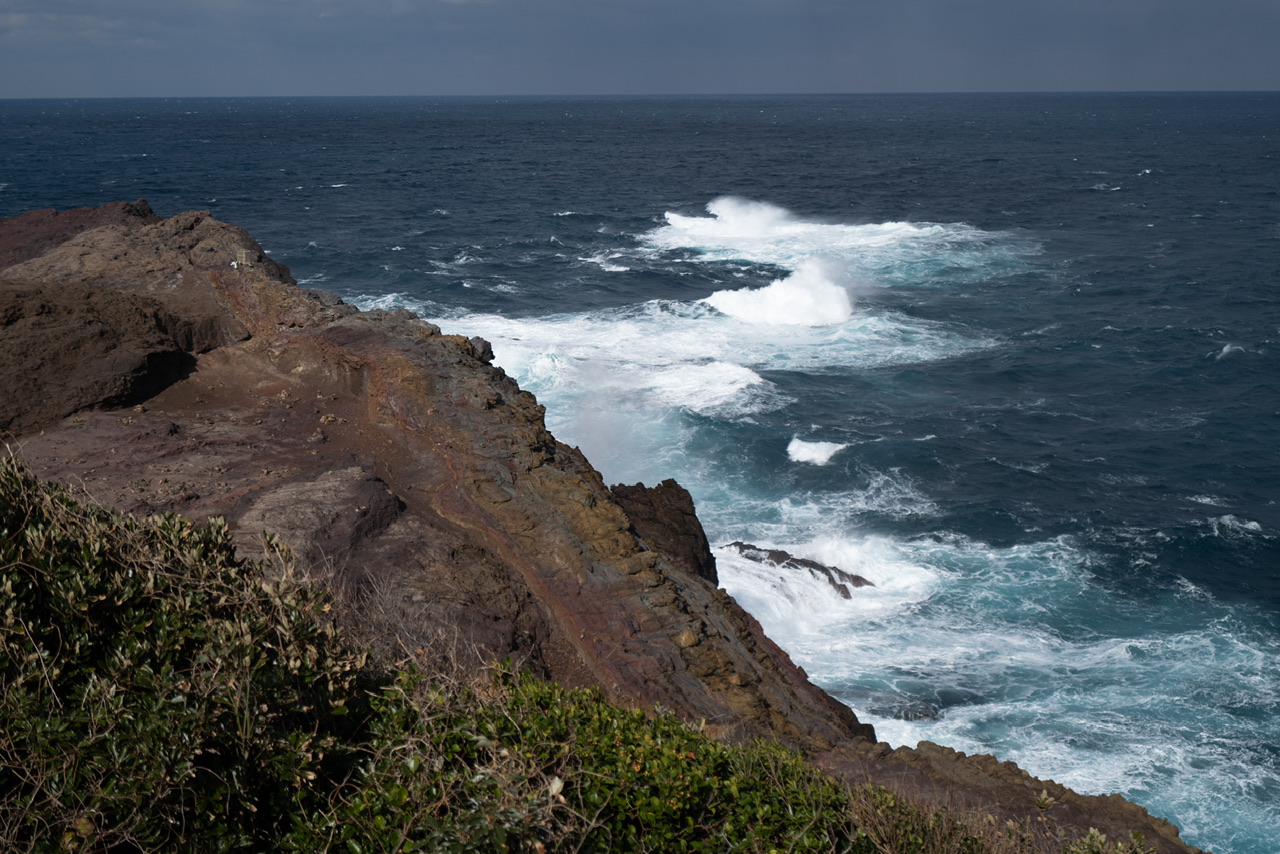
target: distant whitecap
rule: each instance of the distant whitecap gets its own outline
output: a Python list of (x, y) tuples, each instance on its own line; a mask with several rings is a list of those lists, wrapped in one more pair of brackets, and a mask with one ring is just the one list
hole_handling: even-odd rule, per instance
[(844, 278), (864, 284), (927, 284), (943, 278), (952, 282), (969, 277), (980, 280), (1005, 270), (1022, 269), (1026, 257), (1040, 251), (1037, 245), (1008, 234), (988, 232), (963, 223), (917, 223), (896, 221), (856, 224), (802, 218), (781, 207), (762, 202), (734, 197), (719, 197), (706, 205), (709, 216), (693, 216), (672, 212), (665, 213), (666, 224), (640, 236), (641, 245), (655, 251), (695, 250), (703, 260), (773, 265), (795, 273), (807, 258), (823, 257), (840, 266)]
[(631, 267), (616, 263), (616, 260), (623, 256), (617, 253), (611, 253), (602, 251), (591, 256), (577, 259), (583, 262), (595, 264), (601, 268), (604, 272), (625, 272), (630, 271)]
[(1245, 352), (1244, 347), (1237, 345), (1228, 343), (1221, 348), (1216, 354), (1212, 353), (1208, 355), (1214, 355), (1217, 360), (1222, 359), (1232, 354)]

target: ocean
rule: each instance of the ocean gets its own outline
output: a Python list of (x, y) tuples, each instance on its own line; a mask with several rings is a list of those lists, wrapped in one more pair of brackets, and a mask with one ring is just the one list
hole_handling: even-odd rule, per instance
[[(161, 215), (202, 208), (247, 229), (306, 286), (333, 290), (363, 307), (407, 306), (451, 332), (490, 339), (499, 363), (546, 406), (549, 426), (562, 441), (580, 446), (610, 483), (677, 479), (691, 490), (718, 557), (721, 582), (809, 674), (895, 745), (927, 739), (969, 752), (991, 753), (1087, 793), (1120, 792), (1180, 826), (1187, 841), (1220, 854), (1272, 854), (1280, 809), (1280, 93), (756, 97), (217, 99), (0, 101), (0, 216), (145, 197)], [(765, 567), (722, 547), (735, 539), (788, 551), (871, 579), (848, 600), (810, 574)]]

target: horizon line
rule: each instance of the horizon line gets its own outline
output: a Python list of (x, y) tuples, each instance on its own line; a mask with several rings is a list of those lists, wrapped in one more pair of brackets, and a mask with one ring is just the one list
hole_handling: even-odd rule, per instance
[(193, 95), (62, 95), (0, 96), (0, 101), (164, 100), (299, 99), (478, 99), (550, 99), (747, 98), (914, 96), (1022, 95), (1145, 95), (1280, 94), (1280, 89), (1125, 89), (1033, 90), (975, 89), (971, 90), (953, 90), (798, 92), (601, 93), (490, 93), (468, 94), (321, 94)]

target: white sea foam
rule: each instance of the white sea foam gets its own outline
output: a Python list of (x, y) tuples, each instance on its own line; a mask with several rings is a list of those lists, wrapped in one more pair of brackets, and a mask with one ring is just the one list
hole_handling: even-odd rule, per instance
[[(627, 433), (639, 439), (650, 435), (649, 450), (660, 445), (661, 426), (682, 413), (725, 419), (747, 418), (782, 407), (788, 400), (762, 375), (770, 370), (802, 371), (917, 363), (946, 358), (997, 342), (967, 338), (941, 323), (886, 312), (854, 314), (842, 245), (891, 245), (904, 235), (937, 234), (939, 228), (897, 223), (879, 226), (851, 226), (806, 222), (777, 207), (734, 199), (719, 199), (708, 205), (713, 217), (668, 216), (675, 225), (667, 236), (679, 244), (691, 233), (703, 233), (728, 241), (760, 239), (761, 259), (777, 261), (776, 246), (789, 243), (795, 248), (793, 271), (765, 288), (717, 291), (698, 303), (659, 301), (597, 312), (514, 319), (490, 315), (459, 316), (457, 330), (491, 340), (498, 363), (549, 406), (553, 423), (567, 441), (594, 445), (593, 460), (605, 469), (615, 465), (590, 402), (601, 396), (613, 410), (628, 413)], [(356, 299), (364, 307), (404, 304), (434, 320), (431, 308), (403, 295)], [(621, 253), (603, 250), (583, 259), (609, 272), (625, 271)], [(457, 275), (477, 258), (464, 249), (434, 272)], [(488, 284), (467, 279), (462, 287), (517, 288), (517, 283)], [(661, 243), (661, 229), (650, 238)]]
[(655, 400), (661, 405), (709, 415), (724, 413), (731, 416), (740, 411), (759, 411), (767, 406), (765, 396), (754, 393), (773, 387), (750, 369), (732, 363), (715, 362), (702, 365), (685, 365), (655, 370), (646, 381)]
[(807, 258), (821, 257), (838, 261), (849, 280), (865, 284), (929, 284), (943, 274), (951, 281), (986, 277), (1022, 264), (1025, 257), (1039, 251), (1038, 247), (1009, 235), (986, 232), (962, 223), (945, 224), (898, 222), (851, 224), (800, 218), (782, 208), (762, 202), (723, 196), (706, 205), (709, 216), (692, 216), (671, 212), (665, 214), (666, 224), (641, 236), (641, 244), (653, 250), (695, 250), (708, 261), (738, 261), (772, 265), (796, 272)]
[(827, 465), (835, 454), (850, 445), (831, 442), (807, 442), (798, 438), (792, 439), (787, 448), (788, 456), (792, 461), (808, 463), (819, 465)]
[(1211, 526), (1215, 533), (1226, 532), (1241, 532), (1258, 533), (1262, 532), (1262, 527), (1258, 522), (1239, 518), (1231, 513), (1209, 520)]
[(557, 348), (583, 349), (567, 335), (580, 335), (593, 353), (616, 356), (617, 364), (674, 363), (732, 362), (760, 370), (808, 370), (835, 367), (867, 367), (928, 362), (995, 345), (994, 341), (964, 338), (937, 323), (905, 318), (892, 314), (856, 315), (844, 324), (822, 326), (797, 326), (751, 322), (710, 312), (703, 303), (677, 303), (656, 301), (642, 305), (582, 315), (562, 315), (532, 321), (527, 319), (512, 324), (512, 332), (529, 341), (531, 334)]
[(899, 519), (924, 516), (936, 516), (940, 511), (938, 505), (918, 489), (905, 474), (897, 470), (887, 472), (874, 470), (867, 473), (867, 483), (864, 488), (843, 494), (840, 504), (842, 511), (849, 515), (877, 514)]
[(704, 301), (725, 314), (750, 323), (760, 323), (816, 326), (841, 324), (849, 320), (853, 312), (853, 303), (846, 289), (832, 280), (832, 264), (824, 259), (811, 258), (803, 260), (792, 274), (763, 288), (716, 291)]
[[(655, 374), (675, 369), (711, 379), (719, 375), (737, 388), (750, 371), (753, 384), (766, 385), (758, 376), (761, 370), (806, 370), (838, 366), (869, 367), (930, 361), (989, 346), (995, 342), (962, 338), (939, 324), (887, 315), (854, 317), (842, 325), (799, 327), (754, 323), (720, 315), (700, 303), (655, 302), (588, 313), (555, 315), (538, 318), (507, 318), (495, 315), (468, 315), (459, 322), (459, 331), (491, 339), (500, 364), (536, 393), (557, 381), (528, 365), (541, 354), (556, 354), (562, 371), (571, 371), (590, 361), (604, 376), (596, 378), (620, 389), (671, 388), (672, 379)], [(403, 304), (413, 308), (413, 300), (401, 294), (388, 297), (356, 299), (359, 305)], [(757, 396), (750, 411), (774, 404)], [(705, 368), (714, 364), (739, 366), (733, 371)]]
[(668, 224), (644, 236), (646, 243), (663, 248), (694, 248), (713, 258), (775, 264), (794, 269), (803, 260), (816, 254), (833, 254), (889, 246), (926, 235), (939, 233), (941, 227), (898, 222), (869, 225), (851, 225), (804, 220), (779, 207), (761, 202), (732, 197), (720, 197), (705, 206), (711, 217), (691, 216), (668, 212), (665, 216)]
[(715, 458), (685, 456), (682, 460), (681, 479), (696, 494), (715, 498), (698, 504), (699, 517), (716, 542), (736, 541), (822, 544), (813, 547), (829, 549), (831, 543), (844, 541), (862, 528), (866, 517), (910, 519), (937, 515), (939, 507), (899, 472), (872, 471), (859, 476), (862, 486), (844, 491), (794, 492), (783, 497), (750, 495), (739, 491), (726, 492), (716, 477), (718, 470)]
[(628, 266), (616, 263), (618, 259), (622, 257), (619, 253), (614, 253), (602, 251), (591, 256), (577, 259), (583, 262), (592, 263), (597, 265), (606, 272), (626, 272), (630, 270)]
[(1224, 822), (1212, 793), (1233, 787), (1249, 794), (1233, 804), (1241, 828), (1257, 827), (1274, 817), (1280, 781), (1268, 752), (1270, 719), (1280, 707), (1280, 652), (1270, 631), (1251, 628), (1228, 607), (1188, 583), (1168, 591), (1169, 602), (1117, 595), (1093, 577), (1094, 558), (1066, 538), (998, 549), (956, 536), (903, 540), (831, 536), (808, 542), (777, 539), (762, 543), (863, 575), (878, 586), (853, 590), (853, 600), (842, 600), (820, 579), (761, 566), (724, 549), (717, 553), (722, 583), (818, 682), (849, 703), (888, 743), (911, 745), (925, 739), (982, 754), (999, 745), (1000, 754), (1038, 776), (1052, 778), (1087, 793), (1128, 792), (1155, 812), (1180, 816), (1185, 832), (1209, 826), (1220, 834), (1238, 822)]
[[(354, 298), (361, 308), (407, 307), (451, 332), (482, 336), (492, 342), (497, 362), (548, 407), (548, 424), (560, 439), (580, 446), (611, 481), (658, 480), (674, 471), (691, 472), (702, 463), (689, 457), (685, 445), (689, 427), (680, 420), (689, 415), (730, 421), (754, 418), (788, 405), (789, 399), (764, 375), (767, 371), (827, 370), (834, 366), (867, 367), (925, 362), (993, 343), (963, 339), (940, 324), (889, 315), (856, 315), (843, 324), (823, 326), (798, 326), (748, 322), (719, 313), (702, 302), (685, 303), (664, 301), (592, 312), (519, 319), (442, 310), (440, 306), (402, 293)], [(866, 512), (902, 517), (934, 513), (932, 503), (896, 474), (870, 473), (868, 488), (841, 496), (842, 512), (849, 519)], [(806, 452), (800, 444), (793, 453), (820, 456), (818, 447)]]
[[(849, 538), (827, 537), (800, 543), (763, 540), (752, 543), (767, 548), (781, 548), (798, 557), (811, 559), (869, 579), (875, 586), (855, 589), (852, 599), (843, 599), (825, 578), (749, 560), (731, 548), (715, 550), (722, 584), (744, 607), (760, 620), (768, 635), (800, 655), (817, 650), (835, 636), (858, 624), (863, 626), (909, 610), (917, 603), (926, 600), (940, 582), (937, 572), (903, 554), (892, 541), (881, 537)], [(809, 657), (810, 662), (821, 663), (816, 656)]]

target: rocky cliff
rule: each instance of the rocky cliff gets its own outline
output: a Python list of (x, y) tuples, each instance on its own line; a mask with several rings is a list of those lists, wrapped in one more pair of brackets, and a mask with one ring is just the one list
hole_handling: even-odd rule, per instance
[(465, 664), (507, 657), (566, 685), (599, 685), (618, 703), (648, 707), (658, 704), (726, 739), (766, 735), (803, 750), (832, 772), (855, 781), (868, 779), (1021, 820), (1038, 814), (1042, 789), (1055, 798), (1058, 821), (1122, 837), (1138, 829), (1163, 851), (1186, 851), (1174, 828), (1122, 799), (1084, 797), (987, 757), (969, 757), (935, 746), (890, 750), (849, 709), (815, 686), (716, 583), (715, 564), (688, 494), (676, 483), (608, 487), (578, 450), (560, 443), (545, 428), (542, 407), (494, 364), (488, 343), (443, 332), (407, 312), (360, 312), (330, 294), (303, 289), (242, 230), (197, 211), (162, 219), (141, 201), (65, 212), (37, 211), (0, 222), (0, 424), (12, 447), (39, 476), (73, 485), (94, 501), (134, 513), (178, 512), (198, 519), (225, 516), (247, 555), (255, 554), (262, 531), (276, 532), (309, 568), (392, 644)]

